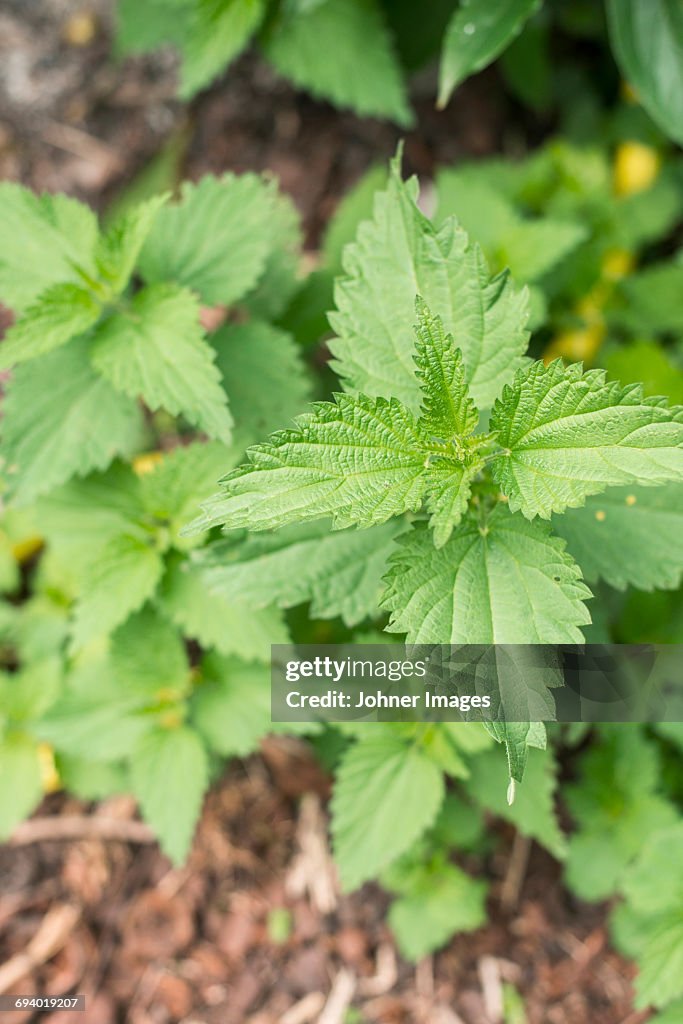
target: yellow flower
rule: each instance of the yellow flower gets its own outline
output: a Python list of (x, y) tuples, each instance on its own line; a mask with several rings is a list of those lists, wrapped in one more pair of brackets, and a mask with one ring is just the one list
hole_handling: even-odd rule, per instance
[(155, 468), (164, 458), (162, 451), (154, 451), (141, 454), (134, 458), (132, 463), (134, 471), (138, 476), (143, 476), (152, 472)]
[(43, 742), (38, 745), (37, 752), (40, 769), (43, 791), (47, 793), (55, 792), (62, 788), (61, 780), (56, 766), (53, 748), (48, 744)]
[(634, 141), (628, 141), (620, 144), (617, 149), (614, 162), (614, 190), (617, 196), (628, 196), (648, 189), (655, 181), (659, 173), (661, 165), (661, 157), (655, 149), (642, 143)]

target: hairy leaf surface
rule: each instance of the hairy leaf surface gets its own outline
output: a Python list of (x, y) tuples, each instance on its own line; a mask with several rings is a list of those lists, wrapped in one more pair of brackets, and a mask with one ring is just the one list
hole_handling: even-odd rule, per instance
[(407, 633), (408, 642), (490, 644), (578, 643), (583, 639), (579, 627), (591, 621), (583, 601), (591, 594), (582, 582), (580, 570), (545, 524), (528, 522), (520, 515), (512, 515), (500, 504), (480, 523), (471, 512), (441, 551), (435, 549), (429, 532), (419, 525), (398, 541), (387, 578), (388, 586), (382, 603), (392, 612), (390, 631)]
[(414, 296), (421, 295), (431, 311), (442, 318), (445, 331), (453, 335), (455, 347), (461, 350), (469, 392), (478, 408), (488, 408), (522, 362), (527, 343), (525, 325), (528, 315), (527, 294), (514, 290), (506, 274), (491, 277), (480, 249), (469, 243), (466, 234), (450, 219), (438, 231), (416, 206), (418, 187), (416, 179), (403, 183), (395, 161), (386, 190), (376, 195), (373, 219), (360, 225), (356, 240), (343, 251), (345, 276), (337, 280), (335, 291), (336, 312), (329, 317), (337, 336), (330, 344), (336, 370), (349, 388), (388, 398), (397, 397), (416, 413), (420, 404), (419, 384), (414, 372)]
[(507, 387), (492, 411), (491, 427), (504, 451), (493, 460), (493, 472), (514, 511), (520, 510), (529, 518), (538, 515), (548, 519), (551, 513), (582, 504), (587, 496), (598, 493), (608, 486), (630, 483), (652, 485), (683, 479), (683, 407), (669, 409), (664, 399), (644, 397), (640, 387), (632, 384), (622, 389), (618, 382), (608, 382), (603, 371), (591, 370), (583, 374), (580, 363), (565, 368), (560, 359), (546, 366), (539, 362), (518, 373), (512, 386)]
[(115, 314), (99, 329), (92, 351), (92, 361), (95, 368), (119, 390), (133, 397), (141, 396), (151, 410), (163, 408), (174, 415), (182, 414), (186, 419), (211, 436), (229, 441), (233, 422), (227, 406), (227, 398), (220, 382), (220, 374), (214, 363), (214, 353), (205, 340), (199, 322), (199, 308), (196, 298), (188, 291), (172, 285), (150, 286), (136, 295), (129, 311)]

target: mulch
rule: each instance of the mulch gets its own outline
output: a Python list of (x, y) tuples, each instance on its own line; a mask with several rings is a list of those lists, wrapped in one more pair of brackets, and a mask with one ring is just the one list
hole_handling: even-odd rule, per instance
[[(512, 908), (503, 908), (501, 897), (513, 849), (513, 834), (503, 829), (496, 854), (468, 860), (468, 869), (490, 881), (489, 924), (474, 934), (456, 936), (446, 949), (414, 966), (400, 958), (384, 919), (389, 898), (374, 884), (348, 896), (340, 894), (326, 844), (325, 796), (329, 783), (300, 741), (270, 739), (261, 756), (235, 763), (209, 794), (190, 859), (183, 868), (174, 868), (153, 843), (104, 840), (87, 823), (98, 818), (130, 824), (136, 809), (127, 797), (88, 807), (62, 794), (48, 798), (37, 817), (80, 815), (84, 822), (82, 837), (68, 842), (44, 840), (0, 847), (0, 954), (6, 961), (28, 949), (50, 913), (58, 915), (55, 955), (32, 969), (12, 990), (43, 995), (86, 994), (86, 1012), (58, 1011), (39, 1017), (48, 1024), (302, 1024), (317, 1021), (393, 1024), (495, 1024), (495, 1004), (505, 981), (515, 986), (524, 999), (529, 1024), (642, 1024), (649, 1016), (632, 1012), (632, 967), (609, 948), (604, 907), (585, 905), (571, 898), (562, 885), (558, 864), (535, 846)], [(342, 1014), (322, 1016), (341, 990)], [(21, 1024), (37, 1019), (28, 1013), (12, 1013), (11, 1021)], [(62, 933), (59, 917), (67, 911)], [(330, 886), (320, 888), (327, 873)]]

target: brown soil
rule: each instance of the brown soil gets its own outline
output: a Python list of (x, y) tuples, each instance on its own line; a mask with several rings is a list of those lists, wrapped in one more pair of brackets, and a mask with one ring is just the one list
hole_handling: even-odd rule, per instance
[[(648, 1015), (632, 1013), (631, 967), (609, 949), (604, 909), (576, 903), (562, 887), (557, 863), (535, 847), (513, 910), (501, 909), (501, 887), (509, 868), (512, 836), (504, 832), (497, 855), (468, 863), (469, 869), (491, 881), (490, 924), (475, 934), (456, 937), (445, 950), (415, 967), (399, 958), (384, 921), (387, 897), (374, 885), (350, 896), (340, 896), (324, 844), (324, 817), (313, 791), (326, 792), (327, 782), (298, 741), (268, 741), (263, 756), (235, 765), (209, 795), (191, 858), (184, 868), (175, 870), (153, 844), (136, 845), (98, 838), (85, 821), (82, 839), (4, 847), (0, 852), (3, 888), (0, 898), (0, 953), (6, 959), (26, 949), (49, 909), (75, 907), (54, 956), (15, 986), (16, 991), (55, 995), (78, 992), (87, 995), (86, 1013), (56, 1012), (40, 1017), (48, 1024), (172, 1024), (269, 1024), (317, 1021), (332, 992), (348, 987), (348, 1003), (358, 1014), (328, 1019), (384, 1024), (493, 1024), (491, 1012), (502, 982), (511, 982), (524, 997), (529, 1024), (641, 1024)], [(129, 822), (135, 808), (125, 797), (89, 809), (65, 797), (50, 797), (40, 814), (67, 816), (76, 813)], [(312, 836), (320, 842), (319, 858), (300, 859)], [(293, 795), (294, 779), (301, 779), (308, 796)], [(15, 1024), (33, 1020), (32, 1016), (12, 1013)], [(330, 890), (319, 892), (324, 875), (329, 875)]]

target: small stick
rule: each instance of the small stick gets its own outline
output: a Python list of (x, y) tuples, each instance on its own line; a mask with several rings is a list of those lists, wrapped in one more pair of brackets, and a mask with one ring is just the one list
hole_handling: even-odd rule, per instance
[(490, 956), (484, 956), (479, 960), (478, 968), (486, 1012), (492, 1024), (499, 1024), (503, 1019), (504, 1010), (503, 993), (499, 968), (497, 960)]
[(324, 995), (320, 992), (311, 992), (300, 1000), (282, 1015), (280, 1020), (280, 1024), (311, 1024), (320, 1013), (323, 1008), (325, 1001)]
[(517, 906), (521, 889), (527, 870), (531, 848), (531, 840), (516, 830), (514, 837), (512, 848), (505, 877), (501, 888), (500, 901), (504, 910), (511, 911)]
[(0, 969), (0, 994), (4, 994), (36, 968), (48, 961), (63, 947), (78, 921), (80, 917), (80, 910), (73, 905), (63, 904), (48, 911), (36, 933), (24, 951), (13, 956)]
[(356, 976), (346, 968), (341, 968), (335, 978), (326, 1004), (318, 1020), (318, 1024), (342, 1024), (352, 1001), (356, 988)]
[(112, 818), (73, 815), (61, 817), (45, 817), (30, 819), (19, 825), (15, 830), (9, 840), (9, 846), (21, 846), (44, 841), (66, 841), (86, 839), (110, 840), (141, 844), (156, 843), (156, 838), (150, 827), (141, 822)]

